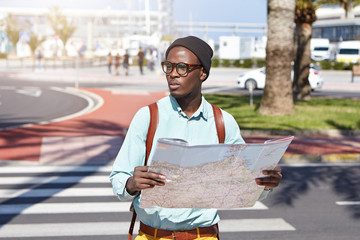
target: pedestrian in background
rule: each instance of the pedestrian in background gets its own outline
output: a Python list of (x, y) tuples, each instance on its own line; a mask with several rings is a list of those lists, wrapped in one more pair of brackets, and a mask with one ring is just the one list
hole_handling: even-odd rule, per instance
[(145, 55), (142, 49), (142, 47), (140, 47), (139, 50), (138, 55), (137, 53), (138, 57), (138, 62), (141, 75), (143, 75), (143, 64)]
[(108, 70), (109, 74), (111, 74), (112, 60), (112, 56), (110, 51), (108, 54), (108, 60), (107, 58), (108, 62)]
[(38, 64), (38, 70), (41, 71), (42, 69), (42, 59), (43, 57), (42, 52), (40, 49), (37, 54)]
[(118, 75), (119, 75), (119, 71), (120, 59), (121, 59), (119, 53), (117, 53), (117, 55), (115, 57), (115, 74)]
[(153, 47), (152, 52), (152, 70), (154, 70), (157, 64), (158, 58), (158, 53), (155, 47), (154, 49)]
[(147, 49), (145, 57), (146, 57), (147, 63), (147, 69), (150, 70), (151, 70), (151, 65), (150, 67), (151, 63), (152, 55), (151, 49)]
[(154, 58), (153, 49), (151, 49), (150, 52), (149, 60), (150, 62), (149, 67), (150, 65), (150, 71), (154, 71), (154, 63), (155, 65)]
[(126, 77), (127, 75), (128, 77), (129, 71), (129, 59), (130, 57), (127, 49), (125, 52), (125, 55), (123, 57), (123, 65)]

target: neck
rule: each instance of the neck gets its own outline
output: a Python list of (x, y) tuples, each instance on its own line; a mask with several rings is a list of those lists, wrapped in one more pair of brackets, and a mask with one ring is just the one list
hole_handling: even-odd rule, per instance
[(189, 98), (189, 96), (185, 97), (176, 98), (177, 101), (182, 110), (189, 118), (197, 111), (200, 106), (202, 99), (202, 95), (200, 94), (193, 98)]

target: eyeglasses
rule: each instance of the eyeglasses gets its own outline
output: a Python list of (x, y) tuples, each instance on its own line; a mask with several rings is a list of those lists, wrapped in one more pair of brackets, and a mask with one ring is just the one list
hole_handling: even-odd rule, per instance
[(173, 70), (175, 67), (177, 72), (180, 76), (184, 76), (186, 75), (193, 70), (202, 67), (202, 65), (196, 64), (188, 64), (180, 62), (181, 63), (172, 63), (168, 61), (163, 61), (165, 62), (161, 62), (162, 68), (162, 70), (165, 72), (163, 73), (170, 74)]

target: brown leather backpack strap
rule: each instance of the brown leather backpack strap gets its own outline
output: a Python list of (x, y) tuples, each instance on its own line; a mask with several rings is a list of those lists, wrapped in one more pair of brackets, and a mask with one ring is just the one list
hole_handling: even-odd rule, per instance
[(144, 166), (146, 166), (151, 150), (153, 142), (153, 140), (157, 127), (159, 119), (158, 108), (157, 104), (156, 102), (150, 105), (149, 104), (150, 116), (150, 121), (147, 135), (146, 144), (146, 153), (145, 162)]
[(215, 105), (211, 104), (213, 109), (214, 116), (217, 133), (219, 141), (219, 143), (224, 143), (225, 141), (225, 126), (223, 116), (220, 108)]
[[(150, 105), (149, 106), (150, 116), (150, 120), (146, 141), (146, 152), (144, 166), (146, 166), (148, 161), (152, 146), (154, 137), (158, 124), (159, 119), (158, 108), (157, 103), (156, 102)], [(130, 211), (134, 213), (133, 214), (130, 225), (128, 235), (128, 240), (132, 240), (133, 235), (133, 231), (137, 215), (135, 211), (133, 206), (133, 202), (132, 203), (130, 207)], [(141, 192), (140, 192), (134, 197), (133, 201), (136, 199), (136, 198), (140, 196)]]
[(133, 231), (137, 215), (134, 209), (133, 212), (133, 213), (129, 229), (128, 236), (128, 240), (132, 240), (133, 236)]

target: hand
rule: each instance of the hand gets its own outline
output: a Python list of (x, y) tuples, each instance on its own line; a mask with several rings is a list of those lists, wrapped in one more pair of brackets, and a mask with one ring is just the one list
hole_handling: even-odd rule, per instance
[(264, 187), (267, 189), (272, 189), (278, 186), (280, 183), (282, 177), (281, 173), (281, 169), (279, 167), (275, 167), (274, 170), (264, 170), (263, 173), (264, 175), (268, 175), (268, 177), (256, 178), (255, 180), (258, 185), (266, 186)]
[(149, 188), (153, 188), (155, 186), (164, 186), (165, 184), (164, 180), (167, 178), (164, 175), (152, 172), (148, 172), (148, 166), (138, 166), (140, 167), (135, 167), (133, 176), (128, 178), (127, 182), (126, 183), (126, 188), (128, 192), (132, 195), (133, 195), (138, 191)]

